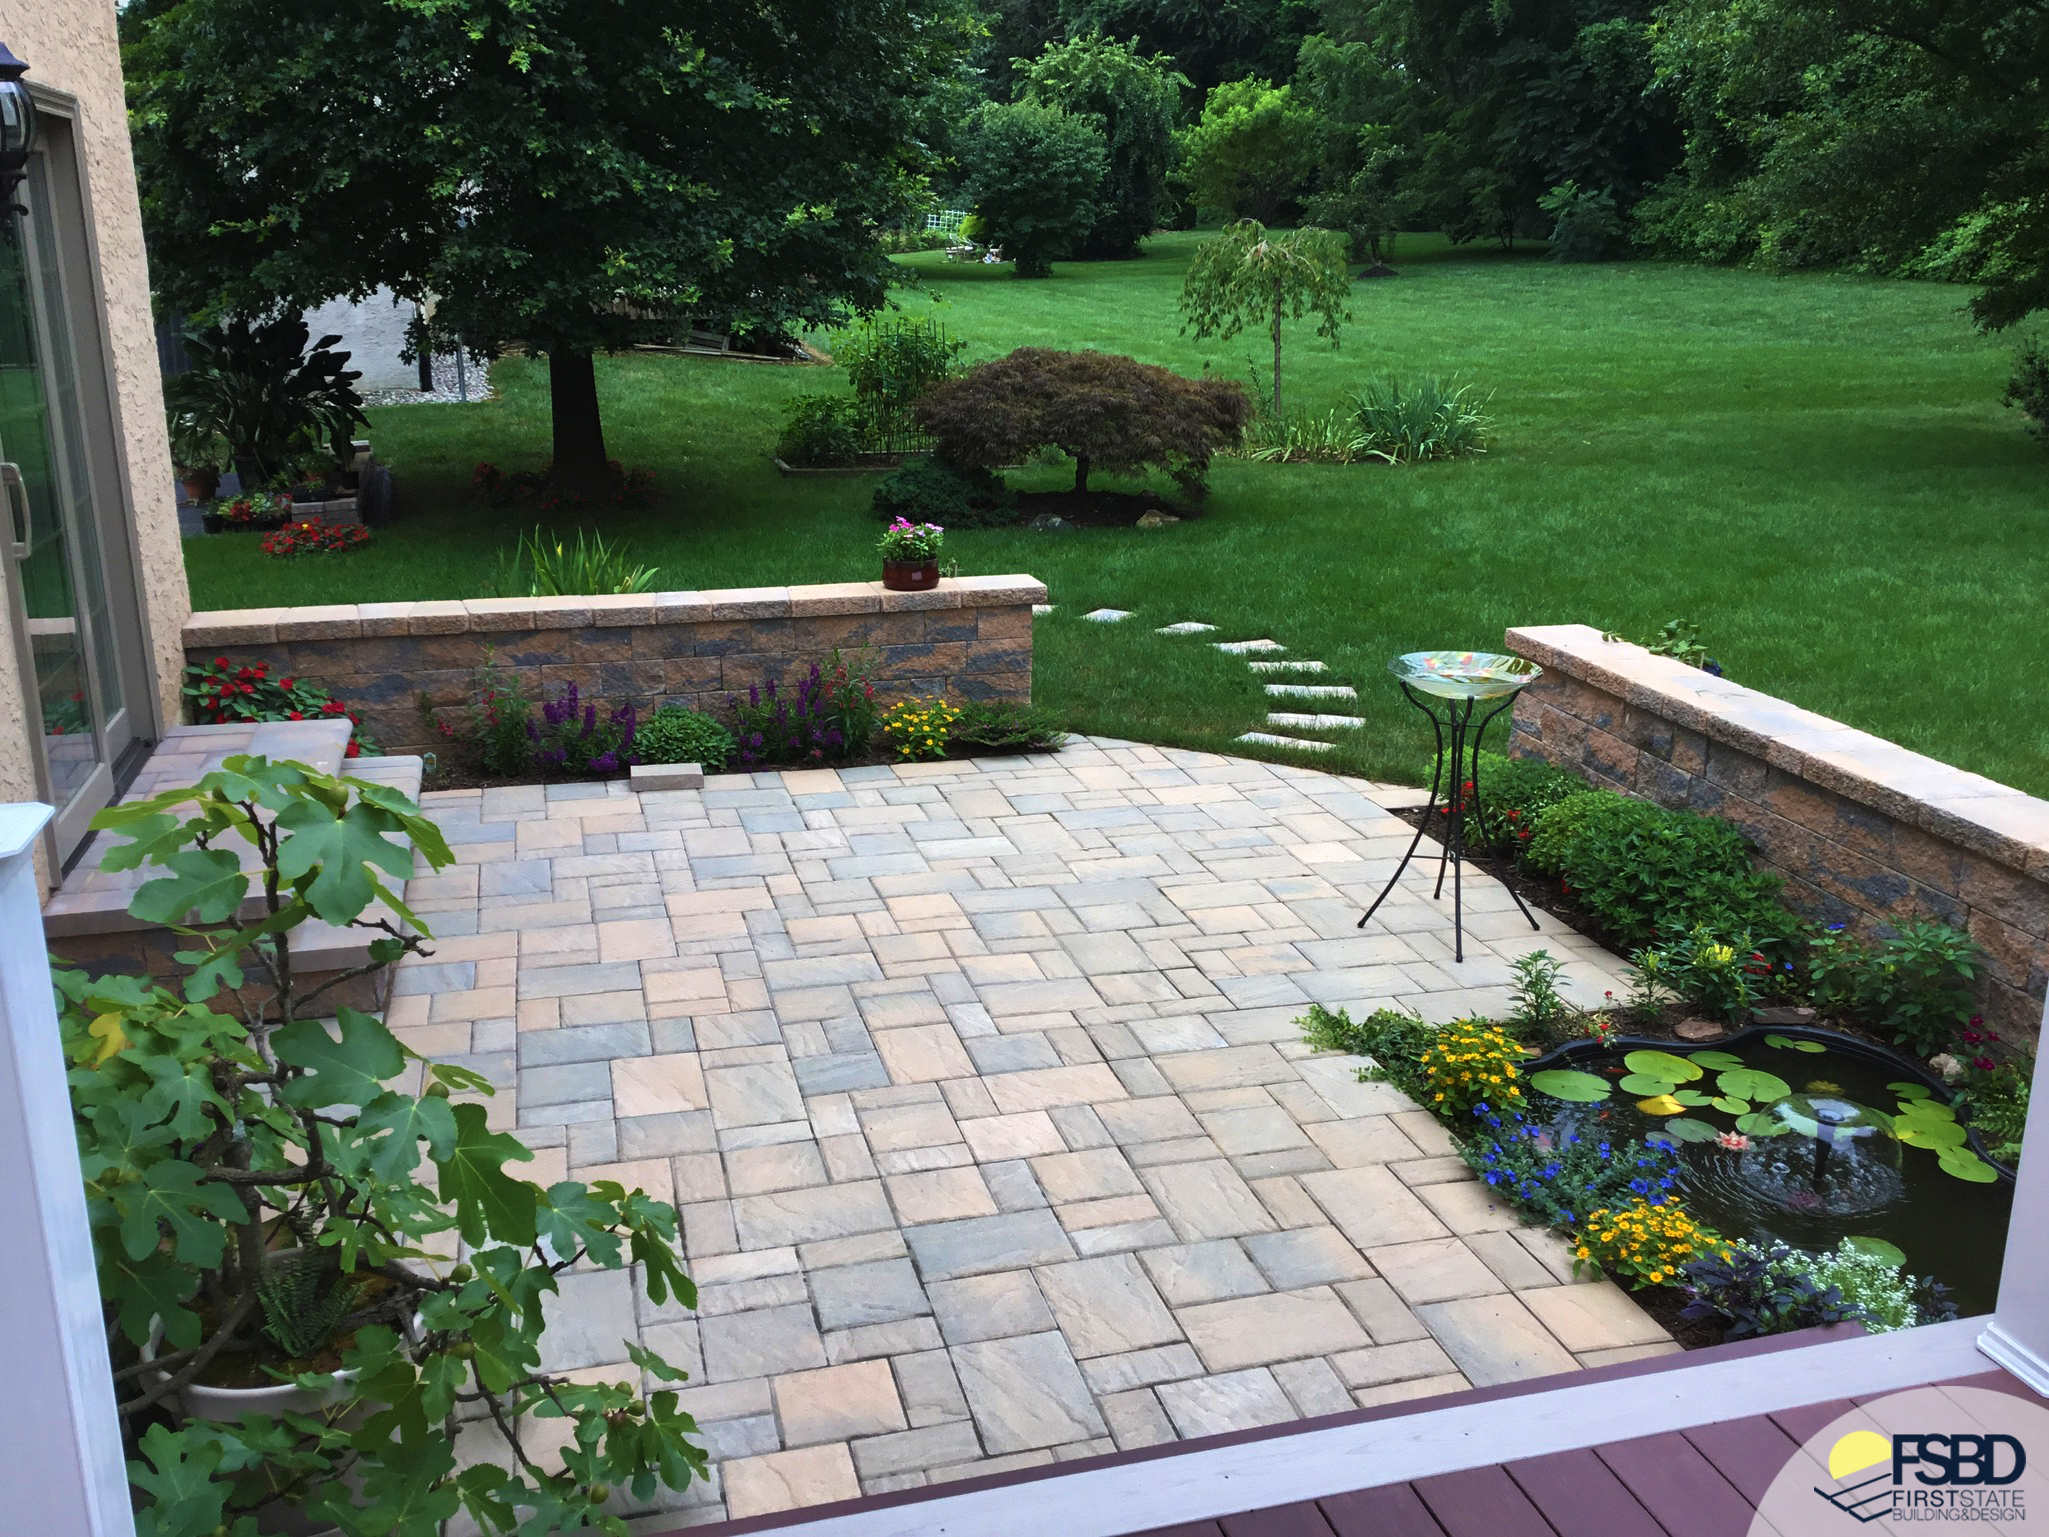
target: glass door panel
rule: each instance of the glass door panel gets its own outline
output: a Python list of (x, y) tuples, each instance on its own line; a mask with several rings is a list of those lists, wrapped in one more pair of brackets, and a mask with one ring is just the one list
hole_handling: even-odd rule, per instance
[(9, 604), (19, 616), (17, 640), (23, 647), (25, 680), (38, 710), (46, 790), (59, 812), (56, 828), (60, 856), (67, 856), (85, 834), (85, 822), (112, 794), (106, 727), (110, 688), (118, 691), (117, 672), (94, 653), (108, 622), (68, 332), (51, 242), (36, 229), (44, 185), (39, 156), (24, 189), (30, 216), (0, 215), (0, 435), (0, 489), (5, 491)]

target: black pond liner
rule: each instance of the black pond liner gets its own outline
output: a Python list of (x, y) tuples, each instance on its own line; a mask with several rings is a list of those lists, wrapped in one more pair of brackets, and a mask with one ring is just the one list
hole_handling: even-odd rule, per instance
[[(1604, 1043), (1587, 1040), (1568, 1043), (1522, 1065), (1525, 1085), (1534, 1073), (1565, 1067), (1579, 1068), (1590, 1059), (1615, 1062), (1631, 1051), (1654, 1050), (1687, 1057), (1698, 1051), (1729, 1051), (1765, 1047), (1766, 1036), (1813, 1041), (1833, 1054), (1882, 1072), (1889, 1080), (1920, 1083), (1945, 1105), (1955, 1102), (1954, 1090), (1915, 1061), (1861, 1038), (1810, 1026), (1758, 1026), (1746, 1027), (1713, 1041), (1693, 1043), (1663, 1038), (1617, 1036)], [(1932, 1273), (1956, 1292), (1965, 1313), (1991, 1310), (1991, 1283), (1996, 1281), (1996, 1264), (1992, 1278), (1945, 1274), (1941, 1259), (1926, 1252), (1924, 1245), (1900, 1244), (1909, 1254), (1909, 1273)], [(1969, 1186), (1957, 1181), (1961, 1189), (1992, 1191), (1998, 1187), (2010, 1201), (2014, 1170), (1992, 1158), (1980, 1132), (1966, 1125), (1967, 1143), (1998, 1175), (1996, 1185)], [(1527, 1103), (1534, 1108), (1544, 1097), (1536, 1090), (1526, 1090)], [(1562, 1113), (1590, 1108), (1557, 1101)], [(1689, 1147), (1708, 1144), (1679, 1144), (1682, 1165), (1686, 1165)], [(1909, 1156), (1934, 1158), (1926, 1149), (1907, 1149)], [(1818, 1069), (1823, 1059), (1807, 1056)]]

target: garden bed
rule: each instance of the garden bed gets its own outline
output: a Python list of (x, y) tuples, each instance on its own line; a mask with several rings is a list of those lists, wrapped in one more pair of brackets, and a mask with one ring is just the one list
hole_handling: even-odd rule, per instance
[(1027, 524), (1041, 517), (1057, 517), (1066, 523), (1082, 527), (1133, 527), (1150, 512), (1181, 520), (1192, 520), (1202, 516), (1200, 508), (1175, 504), (1153, 492), (1083, 491), (1069, 490), (1016, 493), (1019, 521)]

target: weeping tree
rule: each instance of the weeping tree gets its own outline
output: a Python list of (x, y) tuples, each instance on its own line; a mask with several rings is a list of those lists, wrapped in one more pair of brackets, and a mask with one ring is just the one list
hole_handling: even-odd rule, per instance
[(1337, 347), (1340, 324), (1351, 318), (1346, 306), (1350, 288), (1348, 240), (1340, 233), (1311, 226), (1283, 232), (1271, 232), (1255, 220), (1236, 222), (1198, 248), (1185, 281), (1179, 307), (1185, 318), (1183, 334), (1192, 328), (1199, 338), (1231, 339), (1251, 324), (1264, 322), (1270, 327), (1273, 353), (1272, 410), (1280, 416), (1283, 322), (1313, 313), (1319, 318), (1317, 333)]
[(122, 22), (137, 166), (159, 303), (205, 318), (275, 315), (386, 287), (426, 308), (411, 343), (497, 354), (515, 347), (549, 359), (556, 478), (572, 485), (605, 477), (606, 452), (593, 357), (698, 324), (734, 331), (827, 326), (882, 303), (891, 274), (874, 232), (903, 224), (917, 201), (928, 122), (941, 117), (975, 24), (967, 0), (764, 0), (737, 6), (674, 0), (178, 0), (133, 6)]

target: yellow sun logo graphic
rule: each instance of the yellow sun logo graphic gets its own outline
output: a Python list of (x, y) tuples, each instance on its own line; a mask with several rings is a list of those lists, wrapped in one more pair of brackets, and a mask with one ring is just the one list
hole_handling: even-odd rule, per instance
[(1856, 1473), (1891, 1459), (1893, 1450), (1890, 1439), (1870, 1430), (1857, 1430), (1844, 1435), (1833, 1444), (1828, 1457), (1828, 1473), (1838, 1482)]

